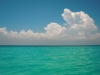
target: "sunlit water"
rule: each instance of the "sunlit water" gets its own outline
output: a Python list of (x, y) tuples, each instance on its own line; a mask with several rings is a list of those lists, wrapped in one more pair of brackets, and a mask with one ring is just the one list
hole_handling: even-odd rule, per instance
[(100, 75), (100, 46), (0, 46), (0, 75)]

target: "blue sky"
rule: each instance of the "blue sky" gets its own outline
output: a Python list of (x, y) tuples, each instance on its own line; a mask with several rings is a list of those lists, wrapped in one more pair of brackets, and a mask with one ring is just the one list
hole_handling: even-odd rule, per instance
[(71, 10), (76, 12), (77, 11), (83, 11), (89, 15), (90, 17), (94, 19), (96, 25), (100, 27), (99, 24), (100, 26), (100, 19), (99, 21), (100, 15), (100, 0), (0, 0), (0, 27), (6, 27), (8, 31), (12, 30), (17, 31), (19, 31), (23, 29), (26, 30), (30, 29), (36, 32), (44, 31), (44, 27), (51, 22), (56, 22), (60, 24), (66, 23), (65, 22), (62, 17), (61, 15), (63, 12), (64, 8), (67, 8)]
[[(62, 44), (68, 44), (68, 43), (72, 44), (75, 42), (77, 44), (87, 44), (87, 41), (86, 39), (90, 39), (90, 37), (92, 37), (91, 40), (88, 40), (89, 43), (88, 44), (100, 44), (100, 42), (98, 42), (100, 34), (100, 0), (0, 0), (0, 39), (2, 41), (0, 44), (23, 44), (22, 42), (25, 42), (25, 44), (34, 44), (32, 41), (35, 40), (35, 44), (37, 42), (37, 44), (54, 44), (51, 40), (52, 39), (53, 42), (55, 37), (56, 39), (55, 39), (56, 43), (55, 44), (58, 44), (58, 38), (56, 37), (63, 38), (63, 40), (66, 34), (66, 38), (71, 37), (74, 37), (74, 40), (76, 37), (80, 37), (79, 39), (83, 40), (82, 41), (78, 40), (79, 41), (75, 40), (72, 42), (72, 39), (70, 39), (71, 41), (59, 41)], [(23, 41), (19, 43), (13, 40), (20, 40), (21, 37), (28, 37), (23, 40)], [(28, 39), (34, 39), (32, 40), (31, 41), (31, 43), (26, 41), (26, 40), (30, 40)], [(70, 16), (67, 14), (74, 14), (74, 19), (72, 15)], [(68, 28), (63, 24), (69, 25), (69, 28)], [(79, 42), (84, 42), (84, 38), (86, 42), (85, 43), (81, 43)], [(44, 41), (40, 41), (40, 39), (44, 39)], [(77, 27), (80, 30), (78, 31), (77, 32)], [(10, 39), (10, 43), (6, 42), (7, 41), (9, 41)], [(48, 40), (48, 43), (44, 42)], [(82, 20), (86, 19), (86, 21), (84, 21)], [(83, 21), (83, 22), (80, 23), (80, 21)], [(96, 39), (94, 40), (93, 40), (94, 38)], [(31, 36), (29, 37), (26, 36)], [(34, 38), (39, 38), (37, 39)], [(92, 39), (93, 41), (91, 42)], [(88, 17), (89, 15), (89, 19)], [(76, 26), (76, 30), (75, 28)], [(72, 31), (71, 29), (72, 27)], [(96, 37), (94, 37), (95, 35)], [(50, 38), (48, 37), (52, 37)], [(6, 41), (4, 41), (5, 39)], [(95, 41), (95, 43), (93, 42)], [(65, 42), (69, 42), (67, 43)], [(83, 26), (80, 26), (81, 25)], [(80, 31), (81, 30), (83, 31)], [(59, 32), (60, 31), (62, 32)], [(54, 36), (55, 35), (57, 36)], [(12, 37), (9, 37), (10, 36)]]

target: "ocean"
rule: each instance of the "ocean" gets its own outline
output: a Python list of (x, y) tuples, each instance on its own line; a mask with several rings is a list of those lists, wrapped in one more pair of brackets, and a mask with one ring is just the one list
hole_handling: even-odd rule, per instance
[(0, 75), (100, 75), (100, 46), (93, 46), (89, 45), (91, 46), (0, 46)]

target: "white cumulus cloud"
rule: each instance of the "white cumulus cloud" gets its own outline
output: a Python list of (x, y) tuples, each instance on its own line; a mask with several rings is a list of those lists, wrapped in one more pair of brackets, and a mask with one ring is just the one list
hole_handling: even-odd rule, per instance
[(97, 26), (95, 24), (93, 19), (87, 14), (82, 11), (78, 12), (73, 12), (66, 8), (65, 10), (64, 8), (64, 11), (62, 15), (63, 19), (66, 21), (66, 25), (69, 25), (67, 26), (61, 25), (57, 23), (52, 22), (45, 27), (44, 28), (45, 32), (40, 32), (42, 33), (35, 32), (35, 33), (31, 30), (26, 31), (24, 30), (19, 31), (21, 32), (12, 31), (12, 29), (9, 33), (6, 28), (7, 27), (1, 28), (0, 29), (0, 43), (1, 45), (6, 44), (30, 44), (32, 45), (37, 44), (41, 45), (46, 44), (54, 44), (58, 45), (62, 44), (60, 45), (67, 44), (100, 44), (99, 37), (100, 39), (100, 33), (96, 33), (95, 31), (97, 31)]
[(73, 12), (68, 9), (64, 9), (64, 13), (62, 15), (63, 19), (67, 22), (70, 27), (70, 29), (75, 29), (85, 31), (92, 31), (97, 30), (97, 28), (94, 23), (93, 19), (89, 17), (89, 15), (84, 13), (83, 11), (77, 12)]

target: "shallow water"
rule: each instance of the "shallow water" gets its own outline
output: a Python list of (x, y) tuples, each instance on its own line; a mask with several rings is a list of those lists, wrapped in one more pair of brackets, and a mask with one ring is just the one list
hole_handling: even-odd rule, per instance
[(0, 46), (0, 75), (100, 75), (100, 46)]

